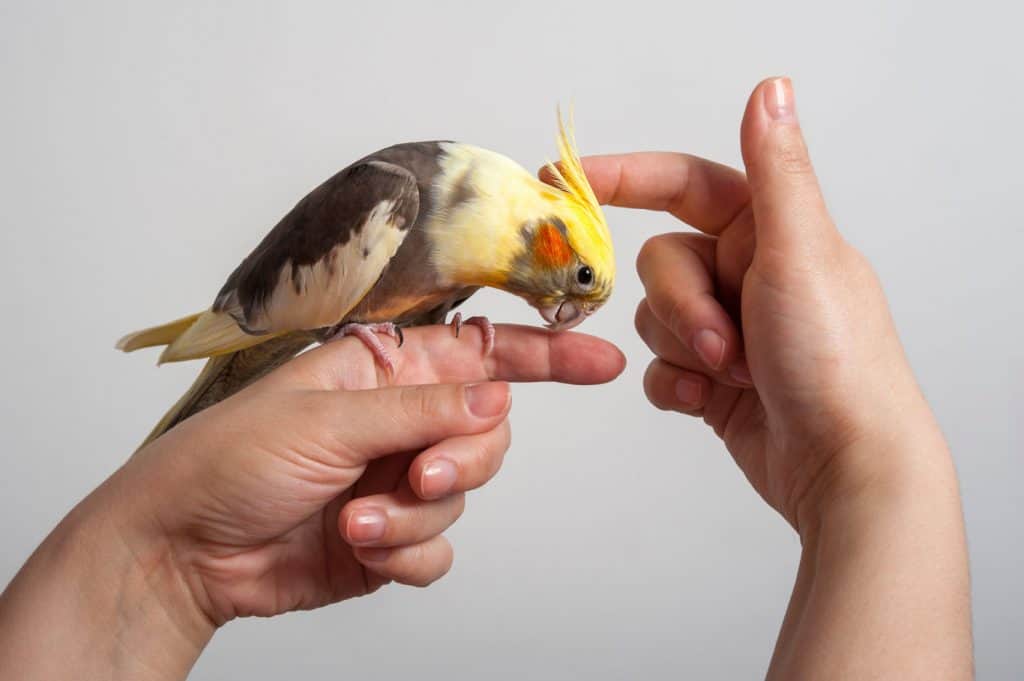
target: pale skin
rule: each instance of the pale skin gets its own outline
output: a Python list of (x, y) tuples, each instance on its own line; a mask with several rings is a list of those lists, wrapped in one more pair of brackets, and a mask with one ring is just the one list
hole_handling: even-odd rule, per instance
[(391, 580), (423, 587), (448, 572), (453, 551), (442, 534), (463, 511), (464, 493), (485, 483), (497, 472), (509, 443), (510, 381), (605, 382), (620, 374), (626, 360), (611, 343), (580, 334), (554, 334), (538, 328), (499, 326), (492, 352), (484, 356), (482, 331), (465, 326), (458, 339), (447, 326), (407, 330), (404, 347), (393, 354), (394, 372), (383, 369), (363, 343), (353, 338), (339, 340), (306, 353), (235, 396), (189, 419), (135, 454), (130, 461), (84, 501), (48, 536), (0, 599), (0, 654), (5, 672), (18, 679), (90, 678), (183, 679), (217, 627), (241, 615), (271, 616), (293, 610), (314, 608), (373, 592)]
[[(962, 517), (952, 457), (907, 364), (878, 281), (865, 260), (845, 242), (827, 214), (799, 129), (788, 80), (762, 82), (749, 101), (741, 132), (746, 174), (695, 157), (666, 153), (592, 157), (583, 161), (599, 198), (614, 205), (665, 210), (704, 233), (673, 233), (649, 240), (636, 264), (647, 295), (637, 309), (636, 328), (656, 356), (644, 376), (645, 392), (655, 406), (701, 417), (715, 429), (753, 486), (800, 534), (804, 553), (768, 674), (770, 679), (964, 679), (972, 677), (969, 587)], [(497, 472), (509, 443), (509, 381), (544, 380), (589, 384), (611, 380), (623, 370), (624, 358), (611, 344), (585, 335), (498, 326), (493, 353), (482, 354), (480, 330), (467, 327), (457, 340), (446, 327), (409, 329), (404, 346), (393, 353), (394, 374), (381, 371), (361, 342), (344, 339), (305, 354), (228, 400), (184, 422), (140, 451), (70, 513), (36, 551), (0, 598), (0, 659), (13, 679), (92, 678), (183, 679), (214, 632), (233, 618), (314, 608), (375, 591), (389, 581), (424, 586), (445, 574), (453, 557), (442, 534), (463, 511), (464, 493), (485, 483)]]
[(701, 417), (716, 431), (752, 485), (800, 534), (804, 550), (794, 590), (768, 674), (769, 679), (969, 679), (973, 673), (967, 552), (956, 476), (948, 448), (909, 368), (878, 280), (864, 258), (843, 239), (827, 212), (798, 124), (791, 82), (780, 78), (762, 83), (750, 97), (740, 132), (746, 173), (682, 154), (635, 154), (585, 159), (584, 165), (599, 198), (614, 205), (668, 211), (701, 233), (674, 233), (652, 238), (640, 252), (636, 266), (647, 293), (636, 312), (636, 329), (656, 356), (644, 376), (645, 393), (655, 406)]

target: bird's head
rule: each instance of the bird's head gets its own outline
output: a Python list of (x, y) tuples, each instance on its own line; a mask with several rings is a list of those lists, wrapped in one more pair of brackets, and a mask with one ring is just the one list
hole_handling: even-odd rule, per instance
[(522, 223), (519, 230), (522, 246), (502, 288), (521, 296), (534, 306), (552, 329), (566, 329), (574, 327), (595, 311), (610, 297), (615, 279), (615, 264), (611, 236), (601, 208), (584, 172), (576, 150), (571, 118), (567, 129), (559, 117), (558, 145), (561, 159), (558, 165), (548, 163), (548, 183), (537, 186), (545, 199), (537, 204), (539, 213)]

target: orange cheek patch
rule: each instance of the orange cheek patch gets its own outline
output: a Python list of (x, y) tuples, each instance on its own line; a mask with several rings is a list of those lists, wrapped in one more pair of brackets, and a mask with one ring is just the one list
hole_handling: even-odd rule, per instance
[(543, 224), (538, 229), (533, 241), (533, 252), (540, 265), (551, 268), (565, 267), (572, 260), (572, 251), (563, 234), (554, 226), (550, 224)]

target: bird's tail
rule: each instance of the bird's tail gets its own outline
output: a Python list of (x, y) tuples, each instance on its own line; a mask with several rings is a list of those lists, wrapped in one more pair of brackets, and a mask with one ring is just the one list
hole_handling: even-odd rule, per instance
[[(298, 354), (315, 339), (309, 332), (295, 332), (288, 334), (240, 339), (231, 343), (231, 350), (222, 341), (216, 354), (210, 357), (192, 385), (161, 419), (140, 446), (144, 446), (190, 416), (230, 396)], [(207, 328), (225, 325), (216, 323), (209, 311), (186, 317), (158, 326), (127, 335), (118, 342), (117, 348), (127, 352), (146, 347), (165, 345), (171, 350), (186, 340), (191, 347), (195, 345), (191, 338)], [(174, 357), (168, 360), (166, 349), (161, 358), (166, 361), (177, 361), (188, 357)]]
[(159, 326), (149, 328), (126, 335), (119, 340), (115, 347), (125, 352), (132, 352), (139, 349), (157, 346), (169, 346), (193, 326), (203, 313), (196, 313)]
[(209, 399), (211, 391), (217, 383), (223, 381), (226, 366), (233, 358), (232, 354), (216, 356), (208, 359), (199, 375), (187, 391), (164, 415), (141, 444), (140, 448), (151, 442), (186, 418), (201, 410), (205, 406), (200, 406), (204, 401), (208, 407), (218, 401)]

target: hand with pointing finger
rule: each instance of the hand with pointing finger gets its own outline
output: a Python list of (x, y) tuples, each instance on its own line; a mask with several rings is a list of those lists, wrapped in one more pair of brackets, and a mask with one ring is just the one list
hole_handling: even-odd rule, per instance
[(686, 154), (642, 153), (584, 159), (584, 167), (600, 200), (614, 205), (665, 210), (700, 231), (666, 234), (647, 241), (636, 263), (646, 294), (636, 312), (636, 329), (656, 356), (644, 378), (645, 393), (655, 406), (702, 417), (720, 437), (756, 491), (799, 531), (803, 550), (793, 592), (767, 674), (767, 679), (971, 679), (970, 600), (965, 540), (955, 472), (943, 438), (909, 368), (878, 280), (864, 258), (843, 239), (827, 212), (796, 118), (792, 87), (786, 78), (762, 82), (748, 101), (740, 135), (746, 174)]
[[(657, 356), (645, 375), (645, 391), (655, 406), (701, 416), (716, 430), (758, 492), (794, 526), (799, 527), (803, 511), (815, 516), (821, 485), (847, 481), (847, 453), (855, 443), (900, 438), (904, 427), (931, 424), (930, 414), (908, 366), (877, 279), (865, 259), (843, 239), (828, 214), (800, 132), (789, 82), (783, 79), (762, 83), (751, 97), (743, 121), (741, 139), (747, 174), (682, 153), (642, 153), (584, 159), (585, 168), (600, 199), (614, 205), (666, 210), (700, 231), (667, 234), (650, 239), (638, 255), (637, 268), (647, 294), (636, 311), (636, 329)], [(909, 417), (894, 422), (893, 412)]]

